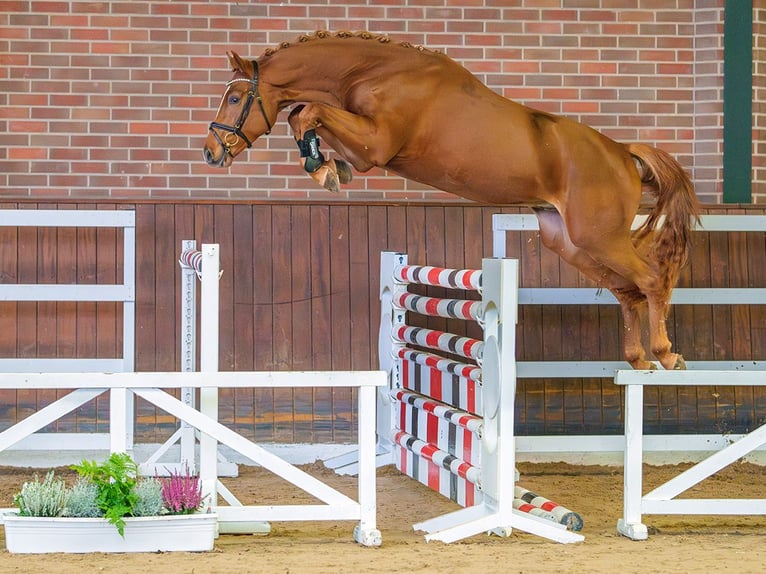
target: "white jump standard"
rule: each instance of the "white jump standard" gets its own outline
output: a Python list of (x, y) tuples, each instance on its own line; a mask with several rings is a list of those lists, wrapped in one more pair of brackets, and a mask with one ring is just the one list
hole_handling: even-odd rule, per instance
[(641, 517), (645, 514), (762, 515), (766, 515), (766, 499), (702, 499), (698, 498), (676, 499), (678, 495), (766, 443), (766, 423), (646, 494), (642, 496), (643, 422), (643, 390), (646, 385), (680, 386), (766, 386), (766, 371), (658, 371), (618, 371), (614, 383), (626, 386), (625, 399), (624, 504), (623, 517), (618, 521), (617, 528), (620, 533), (634, 540), (645, 540), (648, 536), (648, 530)]
[[(476, 534), (490, 532), (507, 536), (515, 528), (559, 542), (568, 543), (584, 540), (582, 535), (569, 531), (550, 513), (529, 512), (514, 507), (515, 481), (515, 449), (514, 426), (516, 298), (518, 279), (518, 262), (514, 260), (484, 259), (482, 270), (461, 270), (409, 265), (405, 254), (384, 252), (381, 259), (381, 320), (379, 350), (381, 367), (389, 372), (389, 390), (378, 393), (378, 449), (391, 451), (400, 470), (464, 506), (461, 510), (415, 524), (415, 528), (426, 532), (426, 540), (453, 542)], [(455, 319), (477, 321), (482, 328), (482, 340), (405, 324), (407, 312)], [(410, 283), (481, 292), (481, 301), (428, 297), (407, 292)], [(439, 355), (440, 352), (464, 357), (466, 362)]]
[[(203, 493), (210, 496), (214, 510), (218, 514), (220, 532), (244, 532), (269, 533), (270, 525), (264, 520), (325, 520), (357, 518), (361, 520), (354, 530), (354, 539), (363, 545), (376, 546), (381, 543), (381, 536), (375, 525), (374, 413), (375, 375), (380, 375), (378, 385), (384, 381), (381, 372), (301, 372), (284, 374), (293, 383), (287, 386), (348, 386), (359, 387), (359, 449), (369, 451), (369, 455), (360, 460), (358, 503), (258, 446), (258, 456), (254, 458), (243, 450), (239, 452), (322, 501), (325, 505), (302, 505), (278, 507), (245, 506), (219, 481), (219, 466), (218, 439), (212, 434), (199, 427), (200, 457), (199, 469)], [(195, 242), (184, 241), (180, 261), (186, 281), (194, 284), (196, 273), (201, 281), (200, 324), (200, 372), (218, 375), (219, 298), (220, 261), (218, 245), (202, 245), (201, 251), (197, 251)], [(183, 371), (194, 372), (195, 351), (194, 291), (185, 283), (183, 326), (186, 339), (182, 347)], [(218, 415), (218, 386), (207, 385), (199, 389), (201, 414), (214, 421)], [(182, 446), (185, 438), (193, 446), (194, 434), (185, 436), (190, 425), (181, 419)], [(182, 397), (187, 401), (192, 401), (193, 389), (182, 388)], [(217, 505), (219, 495), (227, 502), (228, 506)], [(188, 445), (186, 449), (183, 456), (189, 456)], [(245, 443), (252, 443), (237, 435)]]
[[(129, 372), (134, 370), (136, 289), (135, 282), (136, 220), (134, 211), (120, 210), (12, 210), (0, 209), (0, 228), (36, 227), (94, 229), (113, 228), (116, 236), (122, 235), (122, 259), (118, 257), (114, 264), (116, 269), (122, 268), (122, 276), (112, 283), (64, 283), (40, 284), (0, 283), (0, 301), (59, 302), (112, 302), (122, 308), (122, 341), (121, 356), (109, 358), (99, 357), (53, 358), (0, 358), (0, 372)], [(57, 433), (41, 432), (27, 433), (24, 429), (32, 425), (31, 417), (11, 426), (2, 433), (0, 449), (69, 451), (113, 449), (125, 451), (133, 447), (134, 431), (133, 426), (134, 410), (132, 397), (115, 389), (109, 396), (109, 432), (91, 432)], [(88, 391), (64, 396), (43, 407), (33, 415), (42, 419), (49, 416), (52, 421), (89, 402)], [(97, 256), (92, 265), (99, 265)], [(119, 250), (117, 238), (115, 247)]]
[[(4, 450), (92, 399), (106, 392), (122, 397), (136, 395), (181, 421), (182, 428), (197, 429), (200, 439), (199, 472), (204, 493), (209, 495), (210, 506), (217, 516), (221, 532), (234, 532), (232, 525), (267, 523), (273, 521), (357, 521), (353, 531), (354, 540), (365, 546), (380, 546), (382, 537), (376, 525), (375, 458), (375, 412), (376, 388), (387, 384), (383, 371), (218, 372), (218, 245), (202, 245), (199, 265), (202, 277), (201, 326), (202, 334), (200, 372), (99, 372), (85, 374), (81, 372), (14, 373), (0, 372), (0, 389), (74, 389), (55, 403), (36, 412), (0, 433), (0, 451)], [(219, 388), (297, 388), (358, 388), (358, 441), (359, 459), (358, 500), (353, 499), (218, 422), (217, 398)], [(218, 482), (217, 443), (224, 445), (311, 495), (320, 504), (242, 505)], [(133, 420), (127, 417), (124, 408), (114, 409), (110, 412), (111, 447), (113, 452), (127, 452), (126, 430)], [(189, 404), (188, 395), (200, 393), (200, 411)], [(183, 389), (181, 401), (164, 389)], [(229, 505), (218, 505), (219, 492)], [(188, 262), (197, 268), (196, 253)]]

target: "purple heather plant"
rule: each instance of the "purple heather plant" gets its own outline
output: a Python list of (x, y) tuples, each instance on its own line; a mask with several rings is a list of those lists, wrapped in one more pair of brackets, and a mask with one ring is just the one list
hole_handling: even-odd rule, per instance
[(163, 503), (169, 514), (190, 514), (198, 511), (202, 505), (203, 499), (199, 477), (191, 474), (187, 466), (183, 475), (178, 472), (171, 472), (169, 477), (162, 479), (162, 495)]

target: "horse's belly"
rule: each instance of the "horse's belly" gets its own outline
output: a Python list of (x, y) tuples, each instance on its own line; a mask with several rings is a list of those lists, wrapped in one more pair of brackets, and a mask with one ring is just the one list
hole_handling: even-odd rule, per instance
[(477, 202), (502, 205), (524, 205), (528, 206), (547, 205), (554, 203), (554, 195), (551, 190), (542, 189), (538, 178), (522, 170), (514, 169), (503, 162), (507, 169), (498, 169), (497, 165), (486, 162), (473, 161), (467, 164), (460, 162), (431, 162), (423, 160), (419, 162), (408, 162), (398, 165), (392, 161), (387, 167), (405, 178), (420, 182), (440, 190)]

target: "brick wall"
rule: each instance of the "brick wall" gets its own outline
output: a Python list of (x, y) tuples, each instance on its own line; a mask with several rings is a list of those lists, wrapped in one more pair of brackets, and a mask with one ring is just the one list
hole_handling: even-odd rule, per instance
[[(579, 119), (621, 141), (646, 141), (672, 152), (691, 171), (703, 201), (721, 201), (722, 0), (409, 0), (404, 7), (388, 0), (343, 3), (328, 0), (284, 1), (196, 2), (131, 0), (101, 2), (0, 0), (0, 135), (0, 189), (3, 196), (46, 198), (161, 198), (334, 199), (299, 171), (295, 148), (284, 121), (227, 172), (208, 168), (201, 160), (201, 146), (228, 76), (225, 51), (232, 48), (255, 57), (265, 48), (313, 29), (366, 29), (442, 50), (461, 62), (497, 91), (526, 104)], [(452, 197), (374, 170), (348, 187), (340, 199), (444, 200)]]

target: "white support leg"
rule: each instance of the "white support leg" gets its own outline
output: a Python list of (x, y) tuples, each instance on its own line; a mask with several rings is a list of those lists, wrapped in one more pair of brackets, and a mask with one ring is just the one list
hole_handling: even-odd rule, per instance
[(358, 443), (359, 450), (358, 497), (360, 509), (360, 520), (354, 531), (354, 541), (366, 546), (381, 546), (382, 536), (376, 525), (376, 463), (375, 458), (376, 448), (375, 425), (377, 388), (366, 386), (360, 388), (358, 393), (359, 433)]
[(624, 517), (618, 520), (617, 531), (623, 535), (634, 540), (645, 540), (648, 536), (647, 528), (642, 522), (642, 470), (643, 448), (643, 386), (639, 384), (625, 386), (625, 438), (624, 461)]
[(128, 420), (128, 415), (133, 412), (128, 405), (128, 401), (133, 398), (132, 392), (125, 388), (113, 388), (110, 392), (110, 453), (127, 453), (131, 444), (128, 426), (132, 423), (132, 419)]

